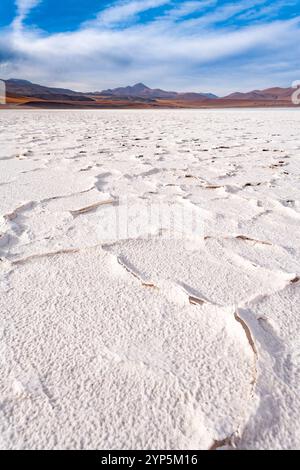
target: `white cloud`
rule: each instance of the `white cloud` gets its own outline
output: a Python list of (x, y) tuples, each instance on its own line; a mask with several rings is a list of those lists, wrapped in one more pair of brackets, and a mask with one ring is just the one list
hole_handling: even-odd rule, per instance
[[(178, 8), (168, 9), (175, 15), (173, 19), (171, 15), (151, 21), (144, 25), (137, 23), (125, 23), (129, 18), (158, 4), (158, 0), (135, 1), (119, 2), (104, 11), (98, 18), (97, 22), (83, 25), (76, 31), (71, 32), (47, 34), (25, 27), (0, 33), (0, 63), (5, 64), (0, 73), (5, 78), (15, 76), (46, 84), (72, 87), (83, 91), (100, 89), (143, 81), (150, 85), (181, 90), (210, 91), (220, 93), (226, 93), (253, 84), (253, 88), (265, 85), (284, 85), (297, 78), (292, 75), (298, 71), (297, 61), (300, 51), (300, 17), (292, 20), (267, 22), (248, 26), (217, 29), (212, 26), (212, 13), (203, 14), (197, 21), (202, 21), (201, 27), (195, 20), (185, 20), (186, 12), (192, 12), (198, 3), (206, 4), (208, 0), (197, 2), (190, 0), (182, 2)], [(243, 1), (239, 5), (239, 9), (215, 9), (215, 15), (220, 19), (244, 9), (247, 2)], [(25, 2), (19, 2), (18, 16), (27, 14), (37, 1), (32, 0)], [(114, 28), (107, 25), (125, 21), (122, 27)], [(257, 5), (265, 2), (256, 0)], [(122, 10), (125, 5), (128, 9)]]
[(16, 0), (16, 4), (18, 9), (19, 14), (25, 14), (28, 12), (37, 5), (40, 1), (41, 0)]
[(111, 25), (128, 21), (135, 17), (137, 15), (141, 13), (170, 3), (172, 1), (170, 0), (128, 0), (118, 2), (114, 5), (106, 9), (97, 16), (96, 23), (103, 25)]
[(167, 13), (166, 17), (169, 18), (181, 18), (189, 15), (193, 13), (202, 11), (203, 10), (208, 7), (210, 7), (216, 5), (217, 1), (218, 0), (199, 0), (195, 1), (193, 0), (190, 0), (183, 2), (178, 6), (172, 9)]
[(228, 3), (222, 6), (218, 7), (212, 12), (197, 18), (186, 21), (186, 26), (190, 28), (198, 26), (199, 27), (207, 27), (223, 22), (227, 21), (233, 18), (242, 13), (246, 12), (254, 7), (259, 6), (264, 4), (269, 0), (252, 0), (250, 5), (249, 0), (243, 0), (241, 1), (232, 3)]
[(13, 27), (15, 30), (19, 30), (22, 28), (23, 22), (31, 10), (37, 6), (42, 0), (17, 0), (15, 1), (17, 8), (17, 15), (13, 22)]

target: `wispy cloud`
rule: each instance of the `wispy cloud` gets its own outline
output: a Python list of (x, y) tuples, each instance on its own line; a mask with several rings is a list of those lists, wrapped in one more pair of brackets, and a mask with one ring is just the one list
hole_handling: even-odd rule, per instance
[(291, 1), (282, 0), (272, 2), (272, 3), (261, 8), (255, 8), (255, 5), (251, 5), (251, 8), (247, 10), (238, 16), (238, 19), (247, 20), (256, 20), (267, 16), (271, 19), (282, 9), (288, 6), (293, 6), (297, 4), (297, 0), (289, 0)]
[(172, 0), (128, 0), (116, 2), (116, 4), (99, 13), (97, 16), (96, 22), (99, 25), (103, 25), (110, 26), (115, 24), (127, 22), (135, 17), (139, 14), (152, 9), (160, 7), (160, 6), (170, 4)]
[(42, 0), (17, 0), (15, 1), (17, 8), (17, 15), (13, 22), (13, 29), (18, 30), (22, 28), (23, 22), (26, 18), (30, 11), (38, 5)]
[(167, 12), (161, 19), (172, 19), (170, 20), (180, 19), (184, 18), (194, 13), (203, 12), (207, 7), (211, 7), (217, 5), (217, 0), (202, 0), (192, 1), (188, 0), (176, 5)]
[(228, 3), (222, 6), (217, 6), (214, 11), (195, 19), (190, 20), (185, 24), (190, 28), (194, 26), (202, 27), (206, 27), (218, 24), (223, 22), (228, 21), (242, 13), (247, 12), (251, 8), (265, 4), (269, 0), (252, 0), (250, 5), (248, 0), (241, 0), (243, 1)]

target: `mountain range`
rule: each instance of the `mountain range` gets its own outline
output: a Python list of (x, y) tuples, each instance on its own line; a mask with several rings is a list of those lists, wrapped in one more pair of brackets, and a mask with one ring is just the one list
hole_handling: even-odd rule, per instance
[(132, 86), (123, 87), (87, 93), (77, 92), (69, 89), (48, 87), (32, 83), (26, 80), (14, 79), (5, 80), (7, 97), (7, 107), (14, 107), (19, 106), (26, 107), (55, 108), (59, 107), (64, 108), (205, 108), (240, 107), (283, 106), (293, 106), (291, 99), (294, 89), (277, 87), (260, 90), (256, 90), (244, 93), (236, 92), (224, 97), (219, 97), (211, 93), (178, 92), (159, 89), (152, 89), (142, 83), (138, 83)]
[(113, 89), (104, 90), (98, 94), (105, 96), (130, 97), (135, 97), (147, 99), (172, 99), (193, 100), (197, 100), (214, 99), (218, 97), (214, 94), (208, 93), (180, 93), (172, 91), (167, 91), (160, 89), (152, 89), (148, 87), (142, 83), (139, 83), (133, 86), (130, 86)]

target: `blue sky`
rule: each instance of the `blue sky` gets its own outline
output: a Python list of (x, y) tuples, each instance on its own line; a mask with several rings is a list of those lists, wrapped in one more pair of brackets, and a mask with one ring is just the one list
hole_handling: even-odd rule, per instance
[(84, 91), (131, 84), (142, 81), (150, 86), (168, 89), (213, 92), (221, 95), (237, 90), (245, 90), (275, 86), (289, 86), (295, 80), (300, 79), (300, 0), (265, 0), (241, 1), (224, 0), (86, 0), (82, 2), (71, 0), (0, 0), (0, 77), (5, 78), (23, 78), (47, 85), (65, 86)]

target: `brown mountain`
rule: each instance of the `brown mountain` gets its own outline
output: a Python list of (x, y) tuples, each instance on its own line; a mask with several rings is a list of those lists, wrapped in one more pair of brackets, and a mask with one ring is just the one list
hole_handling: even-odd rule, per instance
[(15, 98), (20, 97), (37, 98), (42, 100), (69, 101), (93, 101), (93, 98), (88, 97), (82, 93), (76, 92), (72, 90), (59, 88), (55, 88), (47, 87), (32, 83), (26, 80), (13, 79), (9, 79), (4, 81), (6, 85), (6, 92), (8, 97)]
[(263, 90), (256, 90), (244, 93), (237, 92), (229, 95), (223, 98), (225, 100), (242, 100), (259, 101), (257, 100), (266, 101), (290, 101), (292, 95), (295, 90), (292, 88), (287, 88), (273, 87), (275, 88), (270, 88)]

